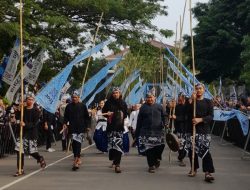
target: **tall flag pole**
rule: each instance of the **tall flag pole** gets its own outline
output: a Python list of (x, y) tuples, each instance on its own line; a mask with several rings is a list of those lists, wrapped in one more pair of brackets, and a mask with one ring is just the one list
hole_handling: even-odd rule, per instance
[(24, 108), (23, 99), (24, 101), (23, 90), (24, 92), (23, 77), (24, 79), (23, 74), (23, 5), (22, 0), (20, 0), (20, 55), (21, 73), (21, 110), (20, 127), (20, 140), (19, 157), (19, 166), (18, 171), (20, 175), (22, 172), (22, 164), (21, 166), (22, 161), (23, 143), (23, 124)]
[[(82, 83), (82, 88), (80, 93), (80, 97), (82, 97), (82, 93), (84, 88), (84, 84), (86, 79), (86, 77), (88, 70), (89, 64), (91, 59), (91, 55), (88, 59), (87, 64), (84, 75)], [(104, 13), (103, 11), (101, 14), (101, 16), (97, 27), (96, 32), (93, 39), (93, 47), (95, 46), (96, 38), (100, 27), (101, 23)]]
[[(190, 17), (190, 28), (191, 40), (192, 56), (192, 63), (193, 79), (193, 88), (195, 93), (195, 75), (196, 75), (195, 71), (195, 67), (194, 50), (194, 43), (193, 39), (192, 22), (192, 10), (191, 8), (192, 4), (192, 0), (189, 0)], [(194, 123), (193, 126), (193, 132), (192, 137), (193, 135), (192, 142), (192, 165), (191, 172), (194, 176), (194, 165), (195, 149), (195, 142), (196, 128)], [(193, 99), (193, 118), (196, 118), (196, 96), (194, 96)]]

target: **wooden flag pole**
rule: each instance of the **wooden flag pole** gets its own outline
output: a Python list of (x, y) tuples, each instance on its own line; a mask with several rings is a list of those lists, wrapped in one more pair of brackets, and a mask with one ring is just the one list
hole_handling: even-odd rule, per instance
[[(192, 10), (191, 8), (192, 4), (192, 0), (189, 0), (190, 17), (190, 28), (191, 40), (192, 56), (192, 63), (193, 79), (193, 87), (195, 93), (195, 67), (194, 50), (194, 43), (193, 39), (192, 22)], [(192, 167), (191, 169), (192, 175), (195, 175), (194, 170), (194, 166), (195, 150), (195, 139), (196, 131), (196, 127), (193, 123), (193, 132), (192, 137), (193, 135), (192, 142)], [(196, 116), (196, 96), (194, 96), (193, 99), (193, 118), (197, 117)]]
[(24, 91), (23, 78), (23, 5), (22, 0), (20, 0), (20, 55), (21, 73), (21, 110), (20, 127), (20, 137), (19, 154), (19, 166), (18, 171), (21, 176), (22, 172), (22, 161), (23, 143), (23, 124), (24, 106), (23, 101), (24, 97), (23, 93)]
[[(80, 97), (82, 97), (83, 89), (84, 89), (84, 85), (86, 78), (87, 73), (88, 71), (89, 65), (91, 58), (92, 50), (91, 48), (91, 52), (89, 57), (88, 58), (87, 64), (84, 75), (82, 83), (82, 88), (80, 93)], [(93, 43), (93, 47), (95, 46), (96, 38), (98, 34), (98, 33), (101, 23), (104, 13), (103, 11), (101, 14), (100, 20), (99, 20), (95, 35), (94, 34)]]

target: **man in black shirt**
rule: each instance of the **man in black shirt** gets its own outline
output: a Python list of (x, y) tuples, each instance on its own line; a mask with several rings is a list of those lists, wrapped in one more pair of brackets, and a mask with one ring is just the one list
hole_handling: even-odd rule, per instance
[[(195, 126), (196, 133), (195, 138), (195, 146), (194, 169), (194, 174), (191, 170), (189, 173), (189, 177), (194, 177), (196, 174), (198, 167), (199, 169), (198, 157), (202, 158), (202, 162), (203, 172), (205, 172), (205, 181), (210, 182), (214, 180), (214, 177), (210, 174), (215, 172), (212, 158), (209, 150), (211, 138), (210, 133), (209, 135), (211, 121), (213, 120), (213, 107), (212, 102), (208, 99), (204, 98), (205, 86), (200, 83), (195, 86), (195, 91), (192, 96), (192, 100), (191, 100), (189, 105), (187, 105), (187, 114), (188, 118), (187, 125), (187, 139), (186, 146), (190, 160), (192, 166), (192, 143), (191, 139), (193, 132), (193, 126)], [(193, 108), (194, 110), (193, 101), (194, 97), (196, 100), (196, 115), (193, 119)]]
[[(37, 148), (38, 130), (38, 124), (39, 120), (40, 112), (35, 106), (34, 108), (34, 98), (33, 94), (27, 94), (26, 97), (26, 106), (24, 107), (24, 111), (23, 122), (18, 125), (17, 124), (19, 131), (21, 126), (22, 128), (23, 126), (23, 148), (21, 156), (22, 156), (21, 161), (21, 172), (17, 171), (15, 175), (14, 176), (16, 177), (24, 174), (23, 165), (24, 167), (24, 152), (25, 152), (30, 155), (37, 160), (37, 163), (40, 163), (41, 168), (45, 168), (46, 164), (44, 158), (38, 152)], [(20, 156), (19, 158), (20, 144), (20, 139), (18, 136), (15, 149), (17, 152), (17, 168), (19, 168), (19, 164)], [(16, 117), (18, 122), (19, 120), (20, 122), (20, 113), (17, 113)]]
[(74, 171), (78, 169), (81, 163), (80, 157), (81, 149), (81, 144), (83, 140), (84, 134), (90, 120), (89, 114), (86, 106), (81, 102), (80, 101), (79, 93), (76, 91), (74, 91), (71, 97), (72, 98), (72, 102), (67, 105), (65, 109), (64, 119), (64, 123), (63, 127), (64, 129), (68, 128), (68, 133), (72, 135), (72, 146), (74, 157), (74, 161), (72, 169)]
[(162, 106), (159, 104), (155, 103), (155, 97), (152, 93), (148, 93), (146, 97), (146, 103), (142, 105), (142, 106), (139, 111), (135, 135), (138, 140), (139, 144), (140, 151), (145, 153), (146, 155), (149, 168), (148, 171), (150, 173), (155, 173), (155, 168), (159, 168), (163, 150), (165, 146), (163, 136), (163, 129), (165, 125), (165, 119)]

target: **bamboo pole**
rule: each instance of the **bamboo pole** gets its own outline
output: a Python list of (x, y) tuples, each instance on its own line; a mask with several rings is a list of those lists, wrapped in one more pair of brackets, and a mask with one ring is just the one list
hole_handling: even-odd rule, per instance
[[(192, 22), (192, 8), (191, 10), (192, 4), (192, 0), (189, 0), (190, 17), (190, 28), (191, 40), (192, 56), (192, 64), (193, 80), (193, 89), (195, 90), (195, 67), (194, 50), (194, 43), (193, 39)], [(193, 123), (193, 132), (192, 137), (193, 135), (192, 142), (192, 166), (191, 171), (192, 175), (196, 174), (194, 172), (194, 166), (195, 150), (195, 139), (196, 131), (196, 127)], [(196, 116), (196, 96), (194, 96), (193, 99), (193, 118), (197, 117)]]
[[(91, 49), (90, 56), (88, 58), (87, 64), (84, 75), (82, 83), (82, 89), (80, 93), (80, 97), (81, 97), (83, 92), (85, 80), (86, 80), (86, 76), (88, 71), (90, 60), (91, 60), (92, 48)], [(100, 20), (99, 20), (95, 35), (94, 34), (93, 43), (93, 48), (95, 45), (96, 39), (101, 23), (104, 13), (103, 11), (101, 14)]]
[(18, 171), (21, 176), (22, 172), (22, 166), (21, 166), (22, 161), (23, 143), (23, 124), (24, 106), (23, 101), (24, 97), (23, 93), (24, 89), (23, 80), (24, 76), (23, 75), (23, 5), (22, 0), (20, 0), (20, 55), (21, 73), (21, 110), (20, 127), (20, 137), (19, 154), (19, 166)]
[[(187, 0), (185, 0), (184, 8), (182, 17), (182, 19), (180, 15), (180, 24), (181, 22), (180, 27), (180, 35), (179, 50), (179, 54), (178, 58), (179, 56), (180, 63), (182, 63), (182, 37), (183, 31), (184, 21), (186, 8)], [(182, 72), (182, 67), (180, 67), (180, 72)], [(180, 87), (181, 85), (181, 78), (180, 80)]]

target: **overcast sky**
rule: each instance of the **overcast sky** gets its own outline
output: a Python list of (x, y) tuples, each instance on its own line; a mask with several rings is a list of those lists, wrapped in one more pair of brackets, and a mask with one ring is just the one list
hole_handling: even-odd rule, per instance
[[(164, 16), (160, 16), (156, 18), (153, 22), (153, 24), (157, 25), (160, 28), (165, 29), (169, 29), (175, 32), (176, 28), (176, 22), (180, 23), (179, 22), (180, 18), (180, 14), (182, 16), (184, 8), (185, 0), (164, 0), (164, 3), (161, 4), (168, 6), (167, 12), (168, 10), (168, 16), (162, 17)], [(189, 0), (187, 0), (187, 4), (183, 30), (183, 35), (186, 34), (190, 34), (189, 20)], [(172, 37), (168, 39), (164, 39), (158, 35), (157, 37), (162, 41), (171, 45), (173, 45), (175, 40), (175, 35)], [(192, 0), (192, 9), (197, 2), (205, 3), (209, 1), (210, 0)], [(197, 22), (193, 19), (193, 28)], [(178, 28), (178, 34), (179, 32), (179, 26)]]

